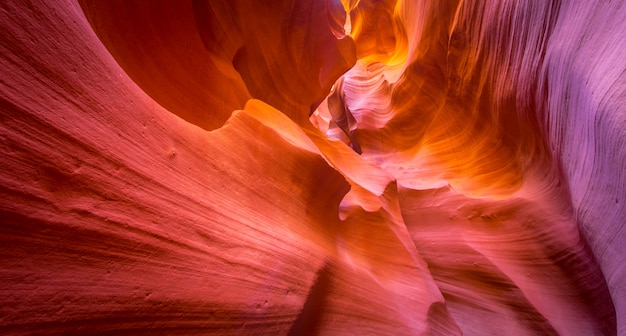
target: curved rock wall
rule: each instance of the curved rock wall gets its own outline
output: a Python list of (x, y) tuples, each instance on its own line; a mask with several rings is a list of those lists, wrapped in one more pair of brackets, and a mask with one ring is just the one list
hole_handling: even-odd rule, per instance
[(626, 116), (626, 6), (619, 2), (479, 0), (419, 1), (398, 0), (164, 1), (8, 1), (0, 2), (0, 166), (0, 331), (4, 334), (182, 334), (607, 335), (626, 334), (626, 270), (623, 266), (626, 212)]

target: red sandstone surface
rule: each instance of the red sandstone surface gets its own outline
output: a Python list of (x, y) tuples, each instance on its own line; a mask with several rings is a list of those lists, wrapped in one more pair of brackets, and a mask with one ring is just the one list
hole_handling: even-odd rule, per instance
[(626, 4), (619, 1), (414, 0), (195, 0), (191, 1), (85, 0), (33, 1), (0, 1), (0, 334), (85, 334), (496, 335), (626, 335), (626, 57)]

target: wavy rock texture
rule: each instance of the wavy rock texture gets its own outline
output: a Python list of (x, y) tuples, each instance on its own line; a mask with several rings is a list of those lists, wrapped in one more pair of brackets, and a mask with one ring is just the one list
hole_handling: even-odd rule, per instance
[(431, 0), (127, 1), (60, 0), (53, 3), (8, 0), (0, 3), (0, 164), (0, 331), (4, 334), (258, 334), (527, 335), (626, 335), (626, 231), (626, 150), (626, 6), (620, 2)]

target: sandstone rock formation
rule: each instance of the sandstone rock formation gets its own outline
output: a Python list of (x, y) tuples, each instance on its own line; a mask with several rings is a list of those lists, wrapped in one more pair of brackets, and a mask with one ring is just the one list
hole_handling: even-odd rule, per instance
[(0, 3), (0, 164), (0, 333), (5, 334), (160, 334), (589, 335), (626, 335), (626, 149), (626, 4), (618, 2), (483, 0), (276, 0), (99, 1), (89, 0), (29, 1), (7, 0)]

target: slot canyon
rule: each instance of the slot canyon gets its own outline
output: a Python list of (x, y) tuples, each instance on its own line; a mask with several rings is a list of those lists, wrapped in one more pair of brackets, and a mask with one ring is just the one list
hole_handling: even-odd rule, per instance
[(626, 335), (626, 1), (597, 0), (1, 0), (0, 7), (0, 329), (2, 335), (62, 334), (70, 335)]

